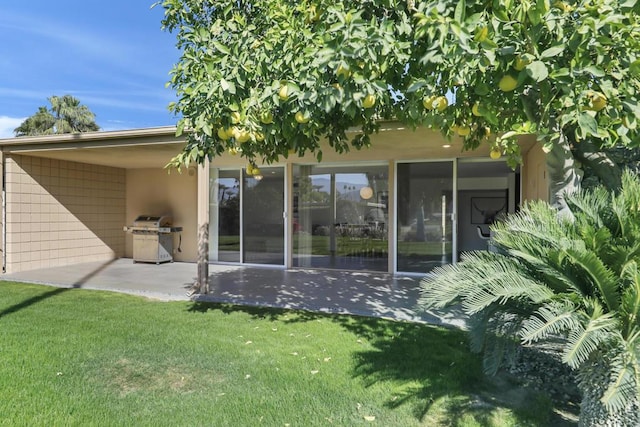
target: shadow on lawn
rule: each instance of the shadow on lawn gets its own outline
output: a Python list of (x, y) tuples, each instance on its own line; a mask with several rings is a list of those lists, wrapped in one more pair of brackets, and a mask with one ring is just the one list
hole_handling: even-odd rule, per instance
[(84, 276), (68, 287), (62, 287), (51, 290), (25, 300), (12, 306), (8, 307), (0, 312), (0, 318), (27, 308), (33, 305), (70, 290), (80, 288), (91, 278), (103, 270), (108, 266), (117, 260), (113, 259), (103, 264), (94, 270)]
[(243, 312), (255, 318), (288, 323), (313, 321), (319, 319), (329, 319), (367, 342), (372, 346), (353, 354), (354, 361), (353, 376), (361, 379), (367, 387), (382, 381), (393, 385), (396, 390), (385, 405), (392, 408), (410, 404), (417, 419), (424, 422), (429, 420), (432, 407), (453, 426), (462, 418), (471, 415), (482, 425), (490, 425), (493, 412), (499, 408), (509, 408), (519, 420), (518, 425), (572, 425), (551, 411), (551, 403), (547, 396), (539, 392), (521, 387), (506, 375), (495, 378), (483, 375), (481, 357), (470, 352), (466, 333), (461, 330), (416, 323), (390, 321), (385, 319), (340, 315), (332, 315), (294, 310), (295, 316), (291, 316), (291, 310), (208, 303), (195, 303), (189, 310), (200, 312), (218, 310), (224, 313)]

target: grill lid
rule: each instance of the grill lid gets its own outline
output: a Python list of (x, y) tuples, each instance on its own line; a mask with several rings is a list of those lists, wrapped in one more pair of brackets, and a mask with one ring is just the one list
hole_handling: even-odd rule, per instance
[(172, 227), (172, 217), (168, 215), (163, 216), (139, 215), (135, 220), (132, 226), (125, 226), (123, 230), (130, 233), (137, 234), (148, 234), (169, 233), (182, 231), (182, 227)]
[(133, 226), (136, 227), (157, 228), (171, 226), (172, 222), (172, 218), (169, 216), (159, 216), (143, 215), (139, 215), (134, 221)]

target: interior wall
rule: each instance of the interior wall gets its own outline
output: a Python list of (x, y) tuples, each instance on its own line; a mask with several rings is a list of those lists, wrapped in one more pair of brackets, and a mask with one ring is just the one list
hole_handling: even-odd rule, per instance
[[(478, 227), (485, 234), (489, 234), (489, 227), (493, 219), (493, 214), (499, 214), (508, 210), (507, 190), (462, 190), (458, 192), (458, 250), (462, 252), (474, 250), (486, 250), (488, 241), (487, 239), (482, 238), (478, 232)], [(482, 203), (477, 201), (474, 204), (474, 199), (488, 201), (492, 203), (487, 204), (487, 202)], [(504, 200), (504, 204), (500, 200)]]
[(122, 256), (124, 252), (124, 234), (122, 230), (125, 218), (125, 169), (19, 155), (7, 155), (6, 160), (6, 271), (10, 273), (34, 269), (69, 265), (77, 263), (108, 260)]
[[(140, 215), (171, 215), (173, 219), (173, 225), (183, 227), (183, 232), (174, 234), (174, 260), (185, 262), (195, 262), (197, 258), (197, 172), (195, 168), (190, 168), (179, 173), (173, 169), (170, 173), (164, 169), (127, 169), (126, 174), (126, 225), (132, 225), (134, 220)], [(133, 258), (133, 238), (131, 234), (126, 233), (125, 257)], [(178, 252), (179, 246), (182, 252)]]

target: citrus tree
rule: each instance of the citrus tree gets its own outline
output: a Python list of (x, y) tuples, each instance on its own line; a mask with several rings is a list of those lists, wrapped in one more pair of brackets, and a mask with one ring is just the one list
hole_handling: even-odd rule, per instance
[[(431, 1), (353, 0), (302, 0), (295, 2), (280, 0), (165, 0), (157, 3), (165, 9), (164, 28), (175, 33), (182, 56), (172, 71), (170, 84), (179, 99), (169, 107), (179, 116), (178, 133), (188, 130), (186, 150), (172, 161), (175, 166), (211, 158), (226, 152), (239, 153), (251, 162), (269, 162), (310, 151), (322, 159), (321, 140), (325, 139), (337, 152), (368, 146), (382, 119), (396, 119), (410, 126), (429, 126), (447, 135), (464, 137), (464, 149), (474, 149), (483, 144), (490, 144), (493, 158), (505, 155), (511, 166), (521, 161), (517, 135), (536, 133), (547, 155), (552, 189), (562, 207), (561, 189), (571, 190), (580, 183), (574, 160), (591, 163), (608, 181), (613, 164), (601, 153), (601, 147), (638, 144), (640, 73), (640, 36), (637, 0), (565, 0), (550, 4), (549, 0), (435, 0)], [(348, 138), (346, 130), (355, 128), (360, 131)], [(617, 186), (619, 174), (613, 174), (612, 186)]]

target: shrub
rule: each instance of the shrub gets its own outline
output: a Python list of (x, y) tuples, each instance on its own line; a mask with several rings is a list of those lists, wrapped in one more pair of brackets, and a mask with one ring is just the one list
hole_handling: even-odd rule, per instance
[(625, 173), (621, 190), (617, 195), (600, 188), (566, 196), (574, 218), (560, 218), (555, 210), (545, 202), (529, 202), (519, 212), (492, 226), (496, 252), (478, 251), (464, 254), (460, 263), (436, 268), (432, 277), (423, 280), (420, 304), (424, 309), (459, 304), (472, 318), (470, 334), (472, 349), (483, 352), (486, 372), (495, 374), (506, 357), (519, 343), (535, 345), (544, 341), (561, 343), (562, 361), (575, 370), (583, 398), (580, 417), (582, 425), (640, 425), (638, 411), (640, 375), (640, 269), (640, 179), (630, 173)]

